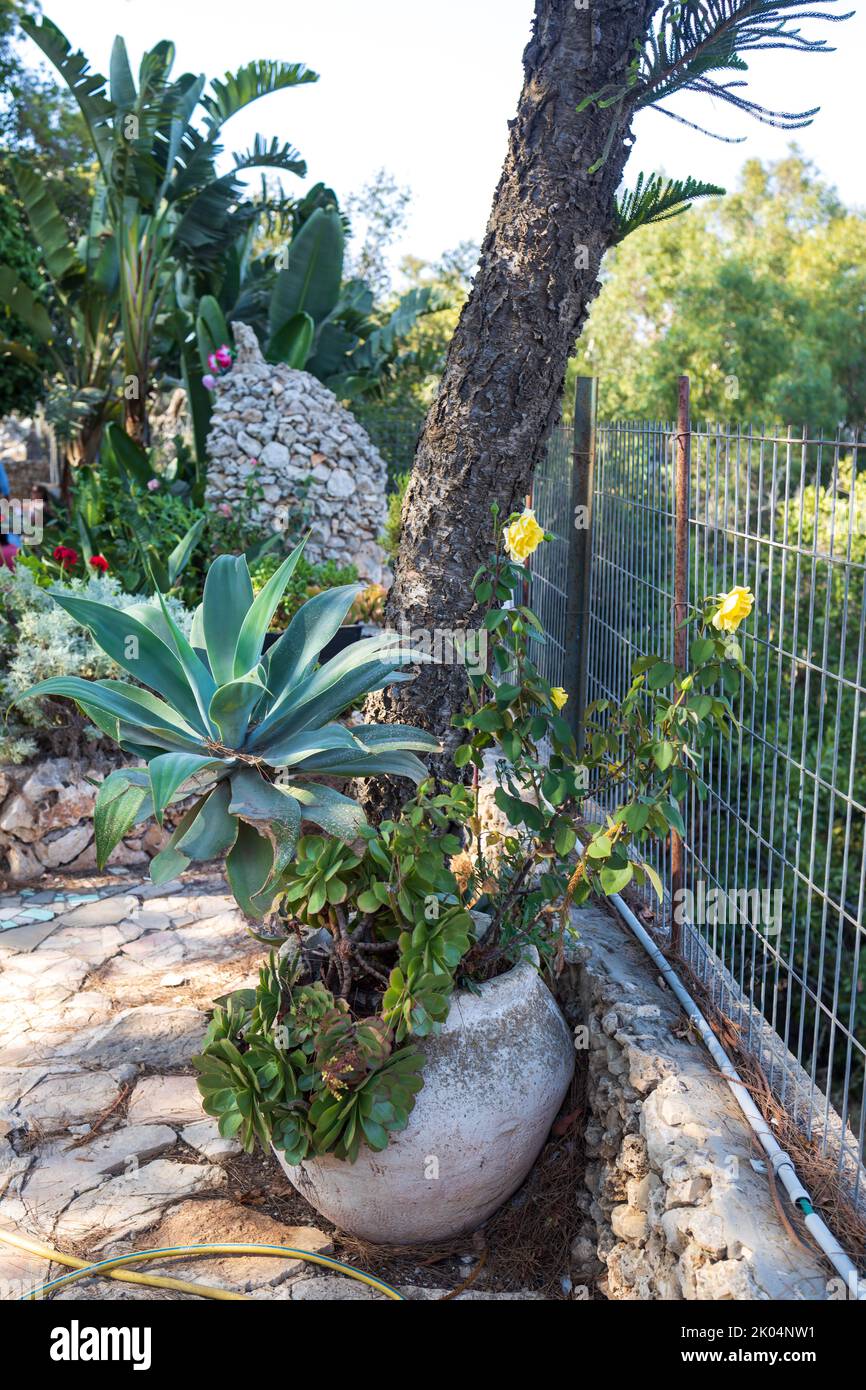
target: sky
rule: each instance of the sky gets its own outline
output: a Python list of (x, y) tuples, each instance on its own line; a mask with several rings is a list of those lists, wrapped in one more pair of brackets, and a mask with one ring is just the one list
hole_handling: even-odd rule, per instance
[[(257, 132), (293, 142), (308, 162), (308, 182), (324, 180), (344, 199), (384, 167), (413, 192), (407, 228), (393, 254), (395, 263), (404, 252), (432, 261), (463, 240), (481, 241), (506, 148), (508, 120), (514, 116), (522, 78), (521, 56), (531, 29), (532, 0), (297, 0), (44, 0), (44, 10), (104, 73), (115, 33), (123, 33), (135, 63), (144, 49), (167, 37), (177, 45), (176, 72), (191, 70), (216, 76), (258, 57), (304, 62), (321, 74), (320, 83), (269, 96), (238, 115), (225, 129), (227, 148), (246, 149)], [(746, 135), (745, 144), (720, 144), (650, 110), (638, 115), (627, 180), (662, 167), (671, 176), (693, 175), (733, 188), (744, 159), (782, 157), (793, 137), (850, 204), (865, 205), (862, 63), (866, 57), (866, 5), (843, 25), (803, 20), (802, 31), (838, 45), (835, 54), (811, 55), (784, 51), (749, 56), (754, 80), (747, 95), (769, 107), (822, 107), (812, 126), (793, 135), (755, 122), (726, 105), (687, 95), (673, 109), (728, 135)], [(853, 5), (842, 0), (827, 10), (842, 13)]]

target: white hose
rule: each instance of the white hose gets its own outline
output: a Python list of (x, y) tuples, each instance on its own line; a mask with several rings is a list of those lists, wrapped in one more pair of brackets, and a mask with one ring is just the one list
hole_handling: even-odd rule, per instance
[[(736, 1069), (721, 1046), (695, 1001), (683, 985), (665, 957), (620, 895), (614, 894), (608, 898), (624, 922), (649, 955), (665, 982), (672, 990), (724, 1076), (743, 1113), (766, 1153), (776, 1177), (780, 1179), (795, 1206), (803, 1213), (806, 1226), (816, 1243), (834, 1266), (852, 1297), (866, 1302), (866, 1282), (824, 1221), (814, 1209), (810, 1195), (799, 1180), (791, 1157), (783, 1150)], [(578, 850), (582, 853), (583, 848), (578, 841)]]

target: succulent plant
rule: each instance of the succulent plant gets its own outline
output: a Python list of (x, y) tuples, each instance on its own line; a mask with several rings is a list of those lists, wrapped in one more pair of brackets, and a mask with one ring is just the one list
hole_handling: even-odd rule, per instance
[(394, 1049), (392, 1032), (380, 1017), (353, 1020), (345, 1000), (338, 1000), (320, 984), (297, 985), (295, 961), (272, 953), (256, 990), (241, 990), (218, 1001), (201, 1055), (193, 1058), (205, 1112), (217, 1119), (221, 1135), (236, 1136), (249, 1153), (258, 1141), (265, 1149), (272, 1143), (293, 1164), (312, 1154), (332, 1152), (354, 1163), (363, 1141), (378, 1152), (387, 1146), (389, 1133), (405, 1129), (421, 1085), (422, 1054), (407, 1047)]
[(38, 683), (27, 695), (51, 694), (72, 698), (100, 730), (146, 765), (113, 772), (100, 787), (95, 809), (97, 859), (100, 868), (129, 829), (153, 815), (161, 825), (168, 805), (193, 793), (197, 796), (150, 867), (156, 884), (171, 878), (194, 861), (225, 855), (229, 883), (240, 906), (250, 918), (265, 917), (282, 891), (281, 880), (294, 855), (303, 820), (346, 842), (353, 842), (367, 822), (358, 803), (320, 780), (395, 775), (420, 783), (427, 773), (416, 753), (437, 750), (437, 740), (424, 731), (399, 725), (347, 724), (335, 721), (358, 699), (406, 676), (399, 668), (426, 659), (387, 632), (356, 642), (320, 666), (320, 652), (336, 633), (362, 586), (348, 585), (328, 590), (306, 601), (277, 642), (263, 655), (264, 637), (303, 550), (302, 541), (255, 597), (245, 557), (221, 556), (211, 565), (189, 639), (181, 632), (162, 598), (122, 611), (66, 591), (51, 591), (56, 602), (91, 632), (99, 646), (139, 683), (60, 676)]

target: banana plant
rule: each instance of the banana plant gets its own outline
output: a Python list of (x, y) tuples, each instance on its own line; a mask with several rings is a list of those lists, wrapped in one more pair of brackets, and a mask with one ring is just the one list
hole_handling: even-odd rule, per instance
[[(172, 79), (175, 45), (164, 40), (143, 55), (136, 84), (122, 37), (114, 41), (108, 78), (91, 70), (86, 58), (50, 20), (24, 16), (21, 25), (69, 87), (82, 113), (92, 142), (97, 174), (95, 201), (104, 214), (106, 237), (117, 268), (117, 287), (109, 320), (83, 326), (97, 330), (97, 344), (109, 364), (121, 329), (126, 427), (131, 436), (146, 441), (146, 405), (154, 364), (156, 331), (178, 267), (215, 264), (259, 208), (242, 198), (241, 173), (263, 166), (303, 176), (307, 167), (291, 144), (257, 138), (246, 152), (234, 154), (231, 172), (217, 174), (222, 128), (231, 117), (264, 95), (316, 81), (318, 76), (301, 64), (265, 60), (251, 62), (219, 81), (188, 73)], [(80, 276), (80, 266), (67, 247), (50, 201), (31, 170), (15, 167), (16, 183), (54, 285)], [(88, 265), (85, 274), (98, 273)]]
[(251, 919), (266, 917), (279, 897), (305, 821), (350, 844), (367, 823), (360, 805), (322, 780), (392, 775), (420, 783), (428, 774), (417, 753), (438, 751), (437, 740), (422, 730), (400, 725), (344, 724), (338, 717), (370, 692), (408, 678), (400, 668), (429, 658), (401, 643), (398, 634), (385, 632), (353, 644), (321, 665), (320, 652), (339, 629), (362, 585), (349, 585), (325, 591), (304, 603), (278, 641), (263, 654), (264, 637), (305, 545), (302, 540), (255, 598), (245, 557), (221, 556), (211, 564), (188, 639), (173, 619), (161, 596), (123, 612), (64, 589), (51, 590), (54, 600), (93, 635), (100, 648), (139, 683), (56, 676), (26, 691), (26, 696), (54, 695), (72, 699), (100, 730), (145, 765), (113, 771), (100, 786), (94, 812), (97, 858), (100, 868), (129, 829), (154, 815), (160, 825), (171, 802), (195, 795), (163, 849), (150, 863), (153, 882), (164, 883), (195, 861), (226, 855), (228, 880), (239, 906)]
[[(120, 268), (115, 238), (107, 221), (104, 191), (98, 189), (92, 204), (88, 230), (76, 246), (70, 246), (66, 224), (45, 182), (19, 158), (12, 158), (8, 164), (45, 267), (47, 281), (42, 293), (33, 293), (12, 268), (0, 264), (0, 299), (46, 349), (54, 373), (48, 403), (49, 417), (68, 441), (68, 461), (74, 466), (92, 462), (98, 452), (104, 423), (119, 411), (115, 374), (123, 352), (120, 337)], [(13, 340), (0, 343), (0, 356), (12, 356), (36, 366), (36, 359), (25, 345)]]
[(375, 316), (373, 292), (361, 279), (343, 282), (345, 227), (337, 206), (320, 206), (304, 221), (289, 244), (289, 265), (276, 276), (269, 304), (269, 339), (265, 353), (269, 360), (306, 370), (347, 399), (362, 396), (376, 389), (397, 358), (399, 347), (420, 316), (442, 308), (441, 295), (433, 288), (415, 288), (403, 296), (384, 324)]

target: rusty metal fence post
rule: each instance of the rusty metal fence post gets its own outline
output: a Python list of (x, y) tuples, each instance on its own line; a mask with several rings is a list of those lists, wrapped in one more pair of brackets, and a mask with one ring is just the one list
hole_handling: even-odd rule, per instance
[[(678, 378), (678, 403), (676, 435), (674, 489), (675, 503), (675, 557), (673, 617), (674, 621), (673, 651), (675, 665), (681, 670), (686, 668), (688, 659), (688, 629), (684, 626), (688, 611), (690, 446), (691, 442), (690, 409), (690, 384), (687, 375)], [(672, 894), (670, 936), (671, 951), (679, 953), (681, 946), (681, 923), (677, 914), (683, 902), (682, 894), (685, 884), (684, 845), (679, 832), (671, 831), (671, 888)]]
[(597, 406), (597, 377), (578, 377), (576, 382), (573, 436), (573, 466), (571, 472), (571, 495), (568, 515), (570, 527), (568, 543), (568, 590), (565, 623), (565, 687), (570, 697), (566, 710), (577, 741), (578, 752), (582, 751), (584, 739), (584, 716), (587, 700), (589, 644), (589, 612), (592, 564), (592, 528)]

